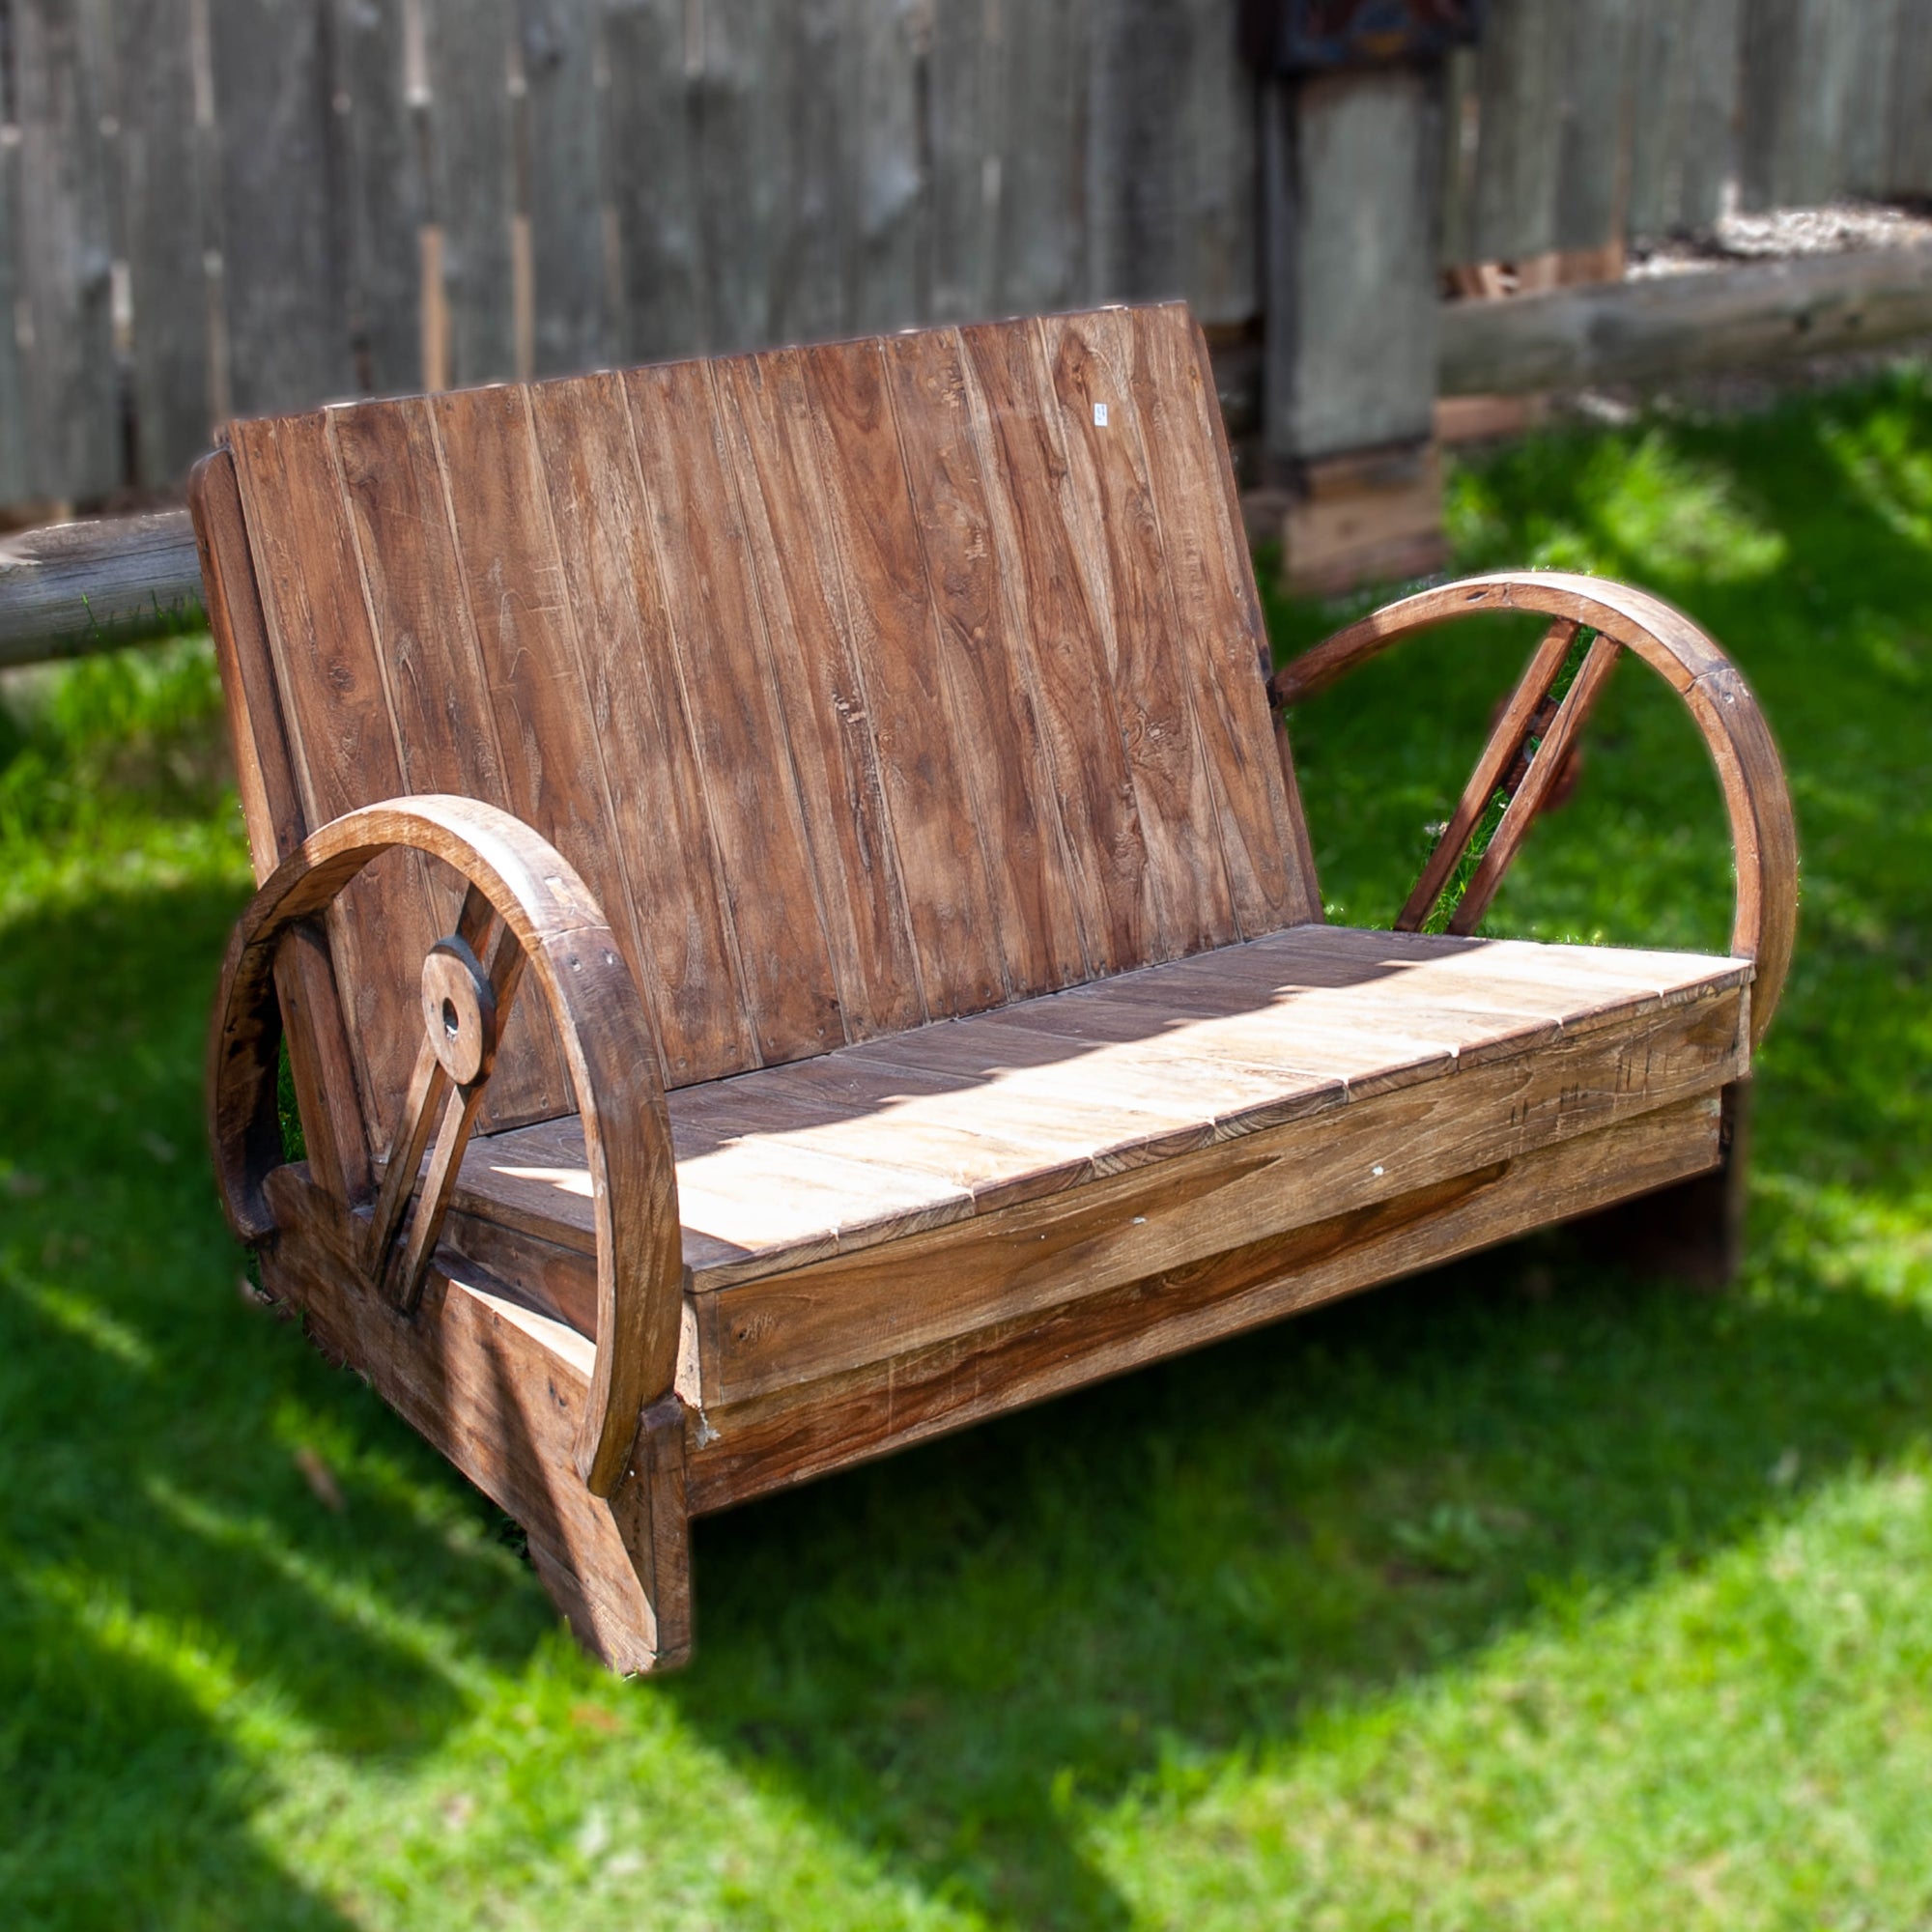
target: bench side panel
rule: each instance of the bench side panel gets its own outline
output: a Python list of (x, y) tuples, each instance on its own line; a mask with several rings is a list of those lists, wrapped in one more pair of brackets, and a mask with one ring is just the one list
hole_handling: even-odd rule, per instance
[[(1264, 696), (1266, 647), (1205, 350), (1185, 308), (1167, 304), (895, 336), (236, 423), (230, 434), (296, 791), (308, 825), (395, 792), (456, 790), (505, 806), (558, 845), (602, 899), (649, 1005), (670, 1086), (717, 1078), (1320, 918), (1297, 805), (1283, 782)], [(345, 903), (334, 936), (373, 1140), (381, 1145), (414, 1055), (420, 944), (454, 917), (455, 887), (412, 862)], [(533, 1010), (500, 1057), (486, 1125), (541, 1120), (569, 1110), (554, 1039)]]

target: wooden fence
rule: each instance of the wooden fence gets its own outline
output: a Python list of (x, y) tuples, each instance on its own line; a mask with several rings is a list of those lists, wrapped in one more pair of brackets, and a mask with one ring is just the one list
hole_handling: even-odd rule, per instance
[[(1261, 188), (1264, 88), (1236, 54), (1235, 0), (0, 0), (0, 501), (90, 499), (176, 480), (226, 413), (1103, 298), (1183, 293), (1209, 325), (1260, 331), (1271, 200)], [(1442, 154), (1440, 232), (1447, 260), (1516, 259), (1710, 221), (1732, 181), (1745, 206), (1932, 191), (1932, 8), (1923, 0), (1492, 0), (1488, 37), (1432, 91)]]

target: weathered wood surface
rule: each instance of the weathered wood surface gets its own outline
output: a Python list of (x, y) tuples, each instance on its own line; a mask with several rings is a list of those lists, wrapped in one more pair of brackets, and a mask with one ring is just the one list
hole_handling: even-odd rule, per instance
[(1522, 296), (1504, 301), (1446, 303), (1440, 317), (1440, 387), (1447, 394), (1516, 393), (1662, 380), (1702, 370), (1772, 364), (1793, 357), (1884, 344), (1932, 332), (1932, 249), (1915, 247), (1844, 253)]
[[(1320, 904), (1272, 745), (1261, 677), (1266, 648), (1198, 332), (1182, 308), (1166, 305), (857, 343), (236, 424), (232, 443), (305, 824), (409, 791), (451, 790), (497, 803), (558, 845), (607, 907), (649, 1009), (671, 1086), (784, 1061), (1293, 923)], [(412, 962), (454, 912), (448, 888), (390, 866), (380, 918), (355, 896), (335, 920), (372, 1145), (384, 1145), (417, 1054)], [(528, 1016), (514, 1021), (488, 1102), (493, 1126), (569, 1111), (554, 1052)]]
[(194, 629), (202, 617), (202, 579), (191, 521), (184, 510), (121, 519), (56, 525), (0, 540), (0, 667), (83, 653)]
[[(270, 876), (235, 929), (223, 969), (208, 1053), (208, 1124), (224, 1208), (238, 1236), (256, 1243), (270, 1238), (278, 1226), (267, 1188), (282, 1170), (276, 1094), (281, 1020), (273, 976), (284, 935), (327, 909), (373, 858), (402, 847), (450, 867), (489, 907), (555, 1025), (581, 1123), (598, 1269), (598, 1346), (571, 1452), (575, 1467), (593, 1494), (610, 1495), (620, 1480), (642, 1407), (669, 1394), (675, 1375), (681, 1324), (679, 1235), (670, 1144), (647, 1018), (611, 930), (582, 879), (556, 851), (507, 813), (472, 799), (431, 796), (355, 810), (313, 833)], [(506, 1000), (518, 969), (500, 948), (490, 976)], [(443, 1203), (425, 1204), (434, 1217), (413, 1260), (427, 1256)], [(433, 1170), (449, 1167), (462, 1151), (461, 1134)]]
[(526, 1528), (534, 1566), (582, 1642), (611, 1668), (625, 1673), (677, 1666), (691, 1652), (691, 1618), (683, 1412), (672, 1396), (643, 1418), (609, 1493), (600, 1495), (573, 1476), (571, 1455), (593, 1401), (594, 1352), (584, 1338), (451, 1256), (428, 1273), (424, 1294), (412, 1319), (364, 1288), (337, 1207), (309, 1181), (301, 1167), (288, 1167), (270, 1177), (270, 1195), (279, 1234), (262, 1257), (268, 1291), (302, 1309), (310, 1336), (326, 1351), (355, 1364), (388, 1403), (464, 1474)]
[[(1736, 886), (1731, 953), (1755, 962), (1753, 1037), (1761, 1037), (1780, 996), (1795, 938), (1798, 896), (1798, 840), (1788, 786), (1771, 731), (1748, 687), (1716, 642), (1685, 614), (1653, 594), (1601, 580), (1553, 572), (1502, 574), (1440, 586), (1386, 606), (1290, 662), (1270, 681), (1271, 697), (1286, 708), (1313, 696), (1406, 637), (1455, 618), (1499, 610), (1536, 612), (1595, 633), (1588, 658), (1548, 728), (1549, 760), (1535, 757), (1500, 831), (1510, 831), (1486, 857), (1471, 887), (1477, 920), (1532, 818), (1537, 802), (1561, 768), (1571, 738), (1620, 647), (1637, 655), (1680, 695), (1704, 739), (1723, 793), (1731, 830)], [(1421, 888), (1437, 868), (1433, 860), (1403, 915), (1416, 924), (1428, 914)], [(1550, 667), (1552, 639), (1546, 639), (1522, 682), (1529, 689)], [(1450, 828), (1467, 838), (1470, 794)]]
[[(700, 1296), (805, 1267), (874, 1253), (880, 1284), (918, 1279), (907, 1236), (939, 1228), (935, 1279), (954, 1269), (956, 1285), (933, 1302), (966, 1307), (964, 1285), (1002, 1240), (988, 1217), (1031, 1200), (1073, 1201), (1090, 1245), (1135, 1212), (1094, 1179), (1158, 1162), (1189, 1204), (1189, 1236), (1209, 1244), (1251, 1170), (1259, 1214), (1309, 1219), (1324, 1200), (1379, 1198), (1456, 1165), (1473, 1166), (1627, 1111), (1711, 1090), (1742, 1071), (1741, 963), (1667, 953), (1542, 947), (1309, 926), (950, 1024), (929, 1026), (799, 1065), (680, 1090), (669, 1100), (686, 1267)], [(468, 1215), (524, 1227), (559, 1245), (594, 1248), (593, 1199), (577, 1124), (561, 1121), (475, 1142), (466, 1160), (456, 1204)], [(900, 1320), (951, 1320), (908, 1294)], [(1205, 1208), (1186, 1190), (1194, 1181), (1220, 1205)], [(1164, 1222), (1129, 1244), (1171, 1239)], [(1057, 1249), (1037, 1255), (1049, 1273), (1063, 1263)], [(1018, 1252), (1039, 1237), (1028, 1222)]]
[(1362, 1208), (895, 1355), (850, 1374), (789, 1386), (735, 1405), (709, 1403), (693, 1415), (688, 1496), (696, 1515), (857, 1463), (1515, 1236), (1708, 1171), (1719, 1163), (1719, 1102), (1715, 1094), (1669, 1106)]

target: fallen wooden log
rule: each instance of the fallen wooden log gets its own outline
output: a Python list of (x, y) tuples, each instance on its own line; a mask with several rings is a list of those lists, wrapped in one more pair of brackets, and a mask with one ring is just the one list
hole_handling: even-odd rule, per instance
[(52, 526), (0, 541), (0, 668), (101, 650), (200, 628), (204, 622), (201, 573), (190, 518), (185, 509)]
[(1932, 247), (1909, 247), (1753, 264), (1494, 299), (1446, 301), (1440, 315), (1438, 387), (1444, 395), (1519, 394), (1648, 382), (1698, 372), (1767, 365), (1797, 357), (1880, 345), (1932, 332)]

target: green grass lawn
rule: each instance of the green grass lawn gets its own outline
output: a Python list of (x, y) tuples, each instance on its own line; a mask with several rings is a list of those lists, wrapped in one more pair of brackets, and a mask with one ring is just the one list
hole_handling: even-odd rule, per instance
[[(200, 646), (81, 667), (16, 695), (0, 756), (0, 1925), (26, 1926), (1932, 1926), (1932, 379), (1910, 372), (1747, 421), (1547, 436), (1456, 474), (1458, 561), (1595, 567), (1656, 586), (1713, 627), (1755, 682), (1791, 764), (1806, 864), (1801, 944), (1785, 1009), (1762, 1057), (1747, 1276), (1719, 1297), (1624, 1276), (1549, 1239), (1499, 1252), (696, 1527), (699, 1661), (673, 1680), (613, 1683), (573, 1651), (501, 1520), (366, 1391), (244, 1297), (202, 1151), (199, 1051), (217, 958), (248, 882)], [(1624, 665), (1599, 716), (1577, 802), (1539, 831), (1494, 910), (1497, 930), (1720, 946), (1728, 923), (1727, 850), (1716, 788), (1690, 723), (1640, 665)], [(1522, 633), (1463, 627), (1374, 665), (1295, 720), (1330, 910), (1358, 923), (1391, 917), (1522, 654)], [(1299, 648), (1342, 613), (1281, 608), (1281, 643)]]

